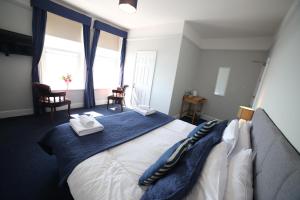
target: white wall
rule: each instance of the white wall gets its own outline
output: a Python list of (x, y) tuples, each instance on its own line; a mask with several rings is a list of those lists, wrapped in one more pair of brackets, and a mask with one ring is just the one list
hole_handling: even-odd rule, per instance
[[(0, 56), (0, 90), (1, 94), (0, 103), (0, 118), (9, 116), (14, 115), (19, 115), (28, 114), (32, 113), (31, 80), (31, 56), (11, 55), (7, 57), (2, 54)], [(0, 28), (28, 35), (31, 35), (31, 9), (14, 4), (9, 3), (5, 1), (0, 1)]]
[(174, 86), (171, 103), (170, 109), (169, 113), (172, 115), (178, 115), (180, 112), (182, 97), (184, 95), (185, 91), (189, 91), (193, 89), (194, 89), (194, 79), (197, 78), (197, 74), (195, 73), (200, 63), (200, 57), (201, 51), (199, 47), (191, 41), (184, 36), (182, 39), (179, 58), (178, 60), (178, 64), (175, 81)]
[(300, 53), (300, 5), (299, 1), (295, 1), (294, 5), (293, 5), (282, 24), (277, 36), (275, 45), (274, 46), (270, 58), (270, 62), (264, 79), (262, 85), (261, 92), (257, 95), (258, 99), (256, 107), (262, 107), (264, 109), (293, 145), (300, 151), (300, 137), (298, 125), (300, 109), (299, 105), (300, 99)]
[(4, 29), (28, 35), (32, 35), (31, 25), (32, 13), (31, 8), (15, 3), (9, 3), (9, 1), (2, 1), (4, 0), (0, 1), (0, 25), (2, 29)]
[[(132, 77), (134, 69), (136, 52), (139, 51), (155, 51), (157, 52), (155, 72), (153, 81), (151, 98), (150, 102), (150, 106), (160, 111), (168, 114), (171, 102), (173, 88), (176, 72), (180, 46), (182, 36), (178, 34), (174, 35), (169, 35), (150, 37), (139, 36), (142, 38), (129, 38), (127, 48), (125, 68), (125, 84), (132, 86)], [(130, 91), (128, 94), (130, 100)]]
[[(254, 60), (265, 61), (267, 58), (267, 52), (265, 51), (232, 50), (202, 50), (199, 56), (200, 61), (197, 71), (195, 72), (196, 76), (194, 80), (194, 89), (198, 90), (199, 95), (209, 99), (203, 108), (203, 113), (209, 117), (214, 117), (220, 119), (230, 119), (235, 118), (240, 105), (250, 106), (255, 87), (261, 70), (262, 65), (253, 62)], [(217, 78), (219, 67), (227, 67), (231, 68), (226, 91), (224, 96), (220, 96), (214, 95), (215, 86)]]
[[(146, 29), (130, 31), (128, 45), (125, 69), (126, 74), (125, 79), (126, 84), (132, 85), (132, 81), (130, 77), (132, 77), (135, 61), (135, 52), (141, 50), (157, 50), (157, 62), (150, 105), (160, 111), (173, 115), (179, 115), (182, 98), (185, 91), (195, 89), (198, 91), (199, 95), (209, 99), (204, 108), (204, 117), (213, 117), (221, 119), (227, 119), (234, 118), (240, 105), (250, 105), (254, 91), (261, 69), (261, 65), (251, 62), (255, 60), (265, 61), (267, 57), (267, 51), (263, 50), (206, 50), (201, 48), (197, 42), (198, 35), (189, 26), (178, 24), (176, 29), (174, 24), (163, 27)], [(226, 66), (231, 68), (231, 73), (229, 79), (228, 88), (224, 97), (214, 96), (214, 90), (219, 67)], [(249, 47), (255, 49), (264, 49), (265, 47), (260, 47), (255, 45)], [(223, 48), (236, 49), (229, 45), (225, 45)], [(244, 46), (239, 46), (243, 49), (249, 49)], [(183, 35), (178, 34), (180, 28)]]
[[(179, 115), (182, 98), (185, 91), (196, 89), (199, 95), (209, 99), (203, 108), (202, 118), (210, 119), (211, 118), (228, 119), (235, 118), (238, 109), (240, 105), (251, 105), (252, 98), (261, 70), (262, 65), (253, 63), (254, 60), (265, 61), (267, 57), (267, 50), (269, 43), (266, 43), (267, 40), (261, 40), (262, 45), (258, 45), (258, 40), (254, 38), (250, 40), (248, 38), (238, 39), (237, 38), (213, 39), (208, 42), (202, 42), (209, 40), (201, 38), (201, 36), (189, 23), (185, 23), (183, 30), (183, 38), (181, 46), (172, 99), (169, 113), (172, 115)], [(214, 91), (219, 67), (231, 67), (231, 71), (225, 96), (218, 96), (214, 95)], [(213, 45), (217, 43), (219, 45)], [(221, 40), (224, 42), (219, 42)]]

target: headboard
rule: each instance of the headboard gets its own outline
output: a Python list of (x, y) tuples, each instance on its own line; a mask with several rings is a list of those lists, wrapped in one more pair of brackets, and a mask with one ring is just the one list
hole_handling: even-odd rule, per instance
[(254, 165), (254, 200), (300, 200), (300, 155), (287, 140), (265, 112), (263, 109), (257, 109), (254, 114), (253, 121), (253, 125), (251, 133), (252, 145), (253, 149), (256, 154)]

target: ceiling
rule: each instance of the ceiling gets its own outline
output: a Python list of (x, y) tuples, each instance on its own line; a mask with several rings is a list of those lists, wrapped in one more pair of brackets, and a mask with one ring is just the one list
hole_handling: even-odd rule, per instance
[(71, 5), (102, 19), (127, 29), (133, 29), (177, 22), (188, 21), (200, 34), (204, 38), (223, 38), (246, 37), (256, 37), (273, 36), (283, 18), (292, 4), (293, 0), (139, 0), (136, 14), (128, 14), (118, 9), (118, 0), (56, 0)]

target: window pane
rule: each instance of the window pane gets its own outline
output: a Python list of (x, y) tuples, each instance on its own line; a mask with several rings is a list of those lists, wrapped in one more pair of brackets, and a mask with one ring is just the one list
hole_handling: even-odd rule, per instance
[(225, 96), (225, 93), (227, 85), (230, 72), (230, 68), (226, 67), (220, 67), (219, 70), (217, 79), (216, 83), (215, 90), (214, 94), (217, 95), (221, 96)]
[(119, 58), (120, 53), (115, 51), (108, 50), (106, 49), (98, 48), (97, 51), (98, 53), (96, 54), (93, 68), (94, 82), (94, 88), (97, 89), (107, 89), (116, 88), (119, 84), (119, 80), (120, 66), (119, 68), (120, 60), (120, 56)]
[(40, 70), (41, 78), (41, 82), (45, 84), (50, 85), (53, 90), (65, 90), (67, 87), (66, 83), (62, 80), (62, 76), (69, 74), (72, 76), (72, 81), (69, 85), (69, 89), (84, 89), (85, 71), (83, 47), (81, 43), (46, 35), (45, 39), (45, 43)]
[(63, 75), (70, 74), (72, 75), (72, 81), (69, 86), (69, 89), (83, 89), (83, 77), (82, 75), (83, 71), (80, 65), (80, 53), (58, 50), (46, 49), (44, 53), (44, 59), (42, 73), (41, 71), (43, 83), (50, 85), (52, 89), (57, 90), (62, 90), (66, 89), (66, 85), (62, 78)]

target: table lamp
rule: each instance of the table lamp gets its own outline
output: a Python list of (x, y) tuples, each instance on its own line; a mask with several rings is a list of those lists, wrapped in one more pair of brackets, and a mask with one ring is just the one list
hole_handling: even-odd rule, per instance
[(243, 119), (247, 121), (251, 120), (254, 112), (254, 109), (248, 107), (242, 106), (240, 106), (237, 116), (239, 119)]

